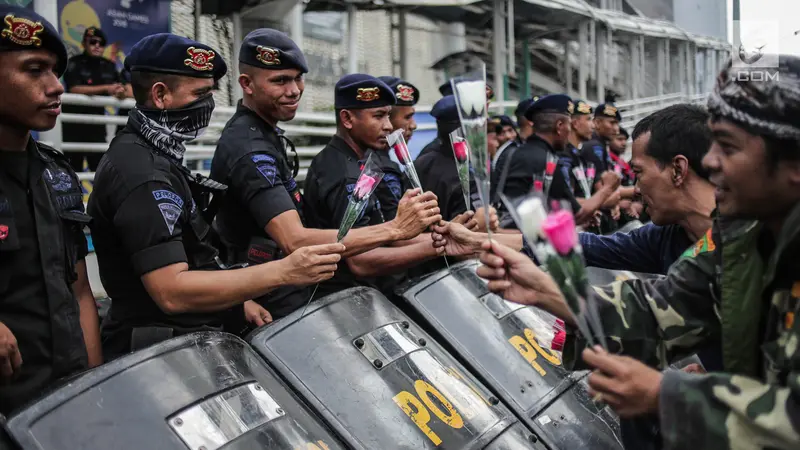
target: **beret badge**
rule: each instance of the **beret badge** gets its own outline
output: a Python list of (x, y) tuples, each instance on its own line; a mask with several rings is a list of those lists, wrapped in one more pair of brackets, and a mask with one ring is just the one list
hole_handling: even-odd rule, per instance
[(396, 95), (397, 99), (410, 102), (414, 100), (414, 93), (415, 91), (413, 87), (401, 84), (397, 84), (397, 91)]
[(214, 67), (212, 61), (216, 56), (214, 51), (189, 47), (187, 50), (188, 58), (184, 60), (184, 64), (198, 71), (211, 71)]
[(356, 100), (367, 102), (371, 102), (380, 98), (380, 92), (378, 87), (372, 87), (370, 88), (359, 88), (357, 91)]
[(616, 107), (612, 106), (606, 105), (604, 109), (604, 114), (610, 116), (615, 117), (618, 111)]
[(258, 45), (256, 49), (257, 52), (256, 59), (262, 63), (269, 66), (281, 64), (280, 56), (279, 50), (271, 47), (263, 46)]
[(579, 113), (584, 114), (590, 114), (591, 112), (591, 106), (586, 103), (582, 102), (579, 102), (578, 105), (577, 109)]
[(574, 113), (574, 106), (573, 102), (569, 101), (568, 104), (567, 110), (570, 115)]
[(24, 18), (18, 18), (10, 14), (5, 17), (6, 28), (0, 33), (1, 38), (6, 38), (19, 45), (40, 47), (42, 42), (38, 35), (44, 30), (44, 26), (39, 22), (34, 22)]

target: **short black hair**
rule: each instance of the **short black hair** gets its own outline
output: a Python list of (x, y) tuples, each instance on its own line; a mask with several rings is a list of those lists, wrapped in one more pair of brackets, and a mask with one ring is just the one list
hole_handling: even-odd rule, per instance
[(678, 104), (667, 107), (648, 116), (637, 123), (631, 135), (634, 141), (644, 134), (650, 132), (650, 139), (644, 153), (655, 159), (661, 168), (667, 164), (671, 163), (674, 157), (680, 155), (686, 157), (692, 170), (701, 177), (705, 179), (709, 179), (709, 173), (702, 167), (702, 160), (709, 150), (713, 139), (711, 131), (708, 125), (709, 114), (705, 108), (689, 104)]
[(542, 112), (536, 114), (532, 117), (533, 127), (536, 132), (544, 133), (549, 132), (553, 132), (558, 121), (561, 120), (568, 121), (569, 117), (562, 114), (549, 112)]
[(158, 82), (164, 83), (170, 90), (174, 90), (179, 82), (180, 76), (170, 74), (136, 71), (132, 71), (130, 78), (131, 87), (135, 101), (139, 105), (145, 105), (149, 99), (150, 91), (153, 85)]

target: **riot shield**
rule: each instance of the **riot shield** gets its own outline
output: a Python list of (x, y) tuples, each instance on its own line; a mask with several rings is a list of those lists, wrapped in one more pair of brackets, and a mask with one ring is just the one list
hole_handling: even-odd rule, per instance
[(539, 439), (517, 420), (509, 410), (424, 331), (377, 291), (369, 288), (353, 288), (323, 298), (311, 305), (303, 317), (300, 310), (255, 332), (247, 339), (293, 387), (329, 422), (348, 445), (356, 449), (502, 449), (543, 448)]
[[(475, 373), (507, 403), (551, 449), (591, 448), (596, 449), (621, 449), (618, 419), (608, 408), (598, 407), (586, 393), (585, 383), (582, 379), (588, 372), (569, 372), (563, 367), (560, 354), (544, 344), (534, 330), (542, 330), (544, 315), (540, 310), (508, 302), (487, 290), (486, 283), (474, 273), (478, 263), (470, 261), (456, 265), (405, 289), (403, 296), (410, 305), (424, 317), (433, 333), (439, 336), (441, 341), (452, 348), (466, 366)], [(550, 316), (551, 323), (556, 319)]]
[(145, 449), (238, 450), (261, 448), (317, 450), (342, 449), (341, 444), (277, 377), (259, 356), (241, 340), (232, 335), (221, 333), (196, 333), (167, 341), (124, 357), (97, 368), (68, 383), (9, 419), (7, 428), (25, 450), (96, 449), (137, 450)]

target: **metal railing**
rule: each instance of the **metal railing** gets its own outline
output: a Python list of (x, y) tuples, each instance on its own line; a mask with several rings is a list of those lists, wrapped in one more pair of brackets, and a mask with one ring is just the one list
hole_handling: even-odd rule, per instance
[[(219, 106), (215, 108), (209, 128), (203, 136), (187, 144), (185, 158), (187, 166), (193, 169), (200, 169), (199, 163), (212, 158), (221, 132), (226, 123), (235, 112), (235, 107)], [(622, 125), (630, 130), (642, 118), (664, 107), (683, 102), (698, 103), (705, 101), (706, 95), (669, 94), (662, 96), (620, 102), (616, 103), (624, 119)], [(305, 112), (298, 112), (294, 120), (280, 125), (289, 137), (309, 136), (322, 137), (331, 137), (335, 132), (335, 118), (333, 113)], [(130, 108), (134, 106), (133, 99), (121, 100), (112, 97), (63, 94), (61, 103), (68, 105), (97, 106), (123, 108)], [(104, 125), (125, 125), (128, 117), (113, 115), (102, 115), (63, 113), (59, 116), (59, 123), (74, 123)], [(65, 152), (81, 151), (102, 153), (108, 149), (108, 143), (99, 143), (63, 142), (60, 136), (56, 136), (52, 142), (44, 141)], [(302, 146), (296, 148), (300, 161), (299, 181), (304, 181), (311, 160), (324, 146)], [(511, 111), (516, 107), (517, 101), (494, 102), (491, 108), (494, 113), (502, 110)], [(77, 175), (82, 180), (93, 180), (94, 172), (82, 172)], [(418, 130), (435, 130), (435, 123), (419, 124)], [(431, 111), (431, 106), (419, 106), (416, 111), (425, 113)], [(61, 130), (60, 125), (54, 130)], [(208, 173), (201, 170), (197, 170), (201, 173)]]

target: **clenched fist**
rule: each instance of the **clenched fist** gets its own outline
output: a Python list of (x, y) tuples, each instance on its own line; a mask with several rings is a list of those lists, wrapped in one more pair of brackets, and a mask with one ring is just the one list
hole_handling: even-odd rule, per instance
[(436, 195), (431, 192), (420, 193), (419, 189), (407, 190), (398, 205), (396, 217), (391, 222), (393, 226), (398, 232), (398, 240), (405, 240), (412, 239), (422, 233), (432, 225), (438, 223), (442, 218), (438, 204)]

